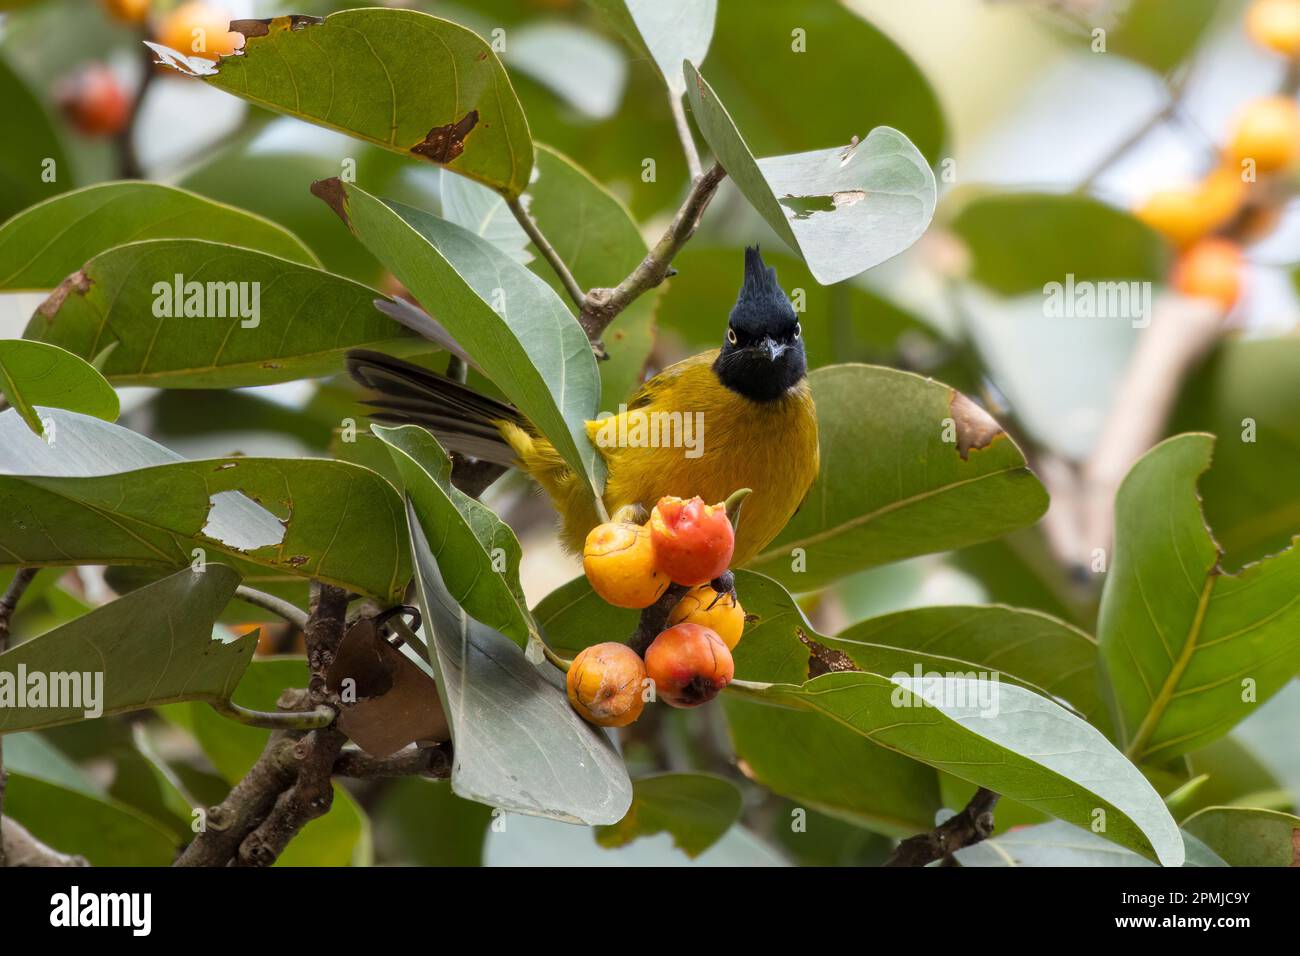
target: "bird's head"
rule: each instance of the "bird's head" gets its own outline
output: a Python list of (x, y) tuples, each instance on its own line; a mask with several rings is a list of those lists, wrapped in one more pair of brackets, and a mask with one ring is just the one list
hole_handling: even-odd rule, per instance
[(777, 399), (802, 380), (806, 373), (806, 359), (799, 320), (790, 301), (778, 283), (775, 270), (764, 264), (758, 246), (745, 249), (744, 280), (736, 303), (730, 314), (724, 342), (714, 367), (719, 380), (727, 387), (755, 401), (763, 402)]

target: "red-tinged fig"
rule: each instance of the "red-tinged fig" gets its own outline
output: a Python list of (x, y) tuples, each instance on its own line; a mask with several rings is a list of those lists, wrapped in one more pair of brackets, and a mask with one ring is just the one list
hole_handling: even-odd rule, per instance
[(664, 497), (654, 506), (649, 524), (656, 568), (675, 583), (692, 587), (712, 581), (727, 570), (734, 550), (734, 530), (727, 516), (725, 504), (707, 505), (698, 496), (688, 501), (674, 497)]
[(697, 706), (712, 700), (734, 677), (734, 662), (727, 646), (713, 629), (696, 624), (682, 622), (659, 633), (645, 654), (646, 675), (654, 682), (656, 697), (675, 707), (688, 708)]

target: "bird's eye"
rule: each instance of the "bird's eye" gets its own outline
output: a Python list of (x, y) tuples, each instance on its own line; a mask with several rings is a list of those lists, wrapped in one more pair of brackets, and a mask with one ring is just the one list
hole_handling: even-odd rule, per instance
[(796, 327), (794, 333), (794, 337), (796, 340), (800, 338), (801, 334), (801, 323), (797, 322)]
[(738, 338), (734, 328), (728, 327), (726, 335), (728, 343), (734, 346), (738, 343)]

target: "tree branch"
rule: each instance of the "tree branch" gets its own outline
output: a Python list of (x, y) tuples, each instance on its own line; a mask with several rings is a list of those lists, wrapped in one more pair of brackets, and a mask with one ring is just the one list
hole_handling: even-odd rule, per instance
[(450, 778), (452, 759), (451, 743), (441, 743), (435, 746), (407, 748), (386, 758), (375, 758), (358, 749), (343, 750), (335, 761), (332, 773), (338, 776), (361, 779), (413, 776), (421, 776), (437, 779)]
[(670, 584), (661, 597), (654, 603), (642, 610), (637, 629), (627, 643), (630, 648), (643, 658), (650, 644), (665, 628), (669, 614), (690, 588), (684, 585)]
[[(0, 597), (0, 655), (8, 649), (8, 642), (13, 614), (22, 596), (38, 572), (38, 568), (18, 568), (5, 591)], [(7, 776), (3, 760), (3, 737), (0, 737), (0, 868), (8, 865), (9, 855), (3, 813)]]
[(570, 270), (550, 243), (541, 232), (537, 224), (523, 207), (519, 197), (505, 199), (512, 213), (539, 252), (559, 278), (567, 293), (579, 308), (583, 306), (586, 296)]
[(952, 862), (952, 854), (961, 848), (979, 843), (991, 835), (994, 827), (993, 813), (1000, 795), (985, 788), (979, 788), (964, 809), (930, 831), (903, 840), (883, 865), (887, 867), (921, 867), (937, 860)]
[(593, 344), (598, 345), (603, 332), (615, 318), (643, 293), (661, 284), (668, 275), (673, 258), (694, 233), (705, 210), (726, 173), (717, 163), (693, 182), (691, 189), (666, 232), (628, 277), (615, 288), (594, 288), (587, 293), (579, 320)]
[(88, 861), (82, 856), (64, 854), (47, 846), (37, 839), (18, 822), (8, 817), (2, 817), (3, 830), (0, 837), (0, 866), (21, 867), (89, 867)]
[(275, 614), (304, 632), (308, 622), (308, 616), (299, 608), (290, 602), (241, 584), (236, 590), (236, 596), (246, 602)]
[(688, 169), (689, 176), (692, 183), (696, 182), (701, 178), (703, 171), (697, 148), (688, 122), (686, 118), (681, 96), (669, 89), (669, 101), (677, 133), (681, 142)]

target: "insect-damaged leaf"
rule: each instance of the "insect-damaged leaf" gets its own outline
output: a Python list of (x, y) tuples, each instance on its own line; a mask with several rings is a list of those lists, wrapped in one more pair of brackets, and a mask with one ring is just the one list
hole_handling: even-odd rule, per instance
[(573, 710), (557, 681), (527, 660), (522, 650), (502, 634), (474, 620), (452, 599), (417, 513), (408, 501), (407, 516), (419, 597), (432, 664), (454, 739), (453, 790), (462, 797), (502, 809), (586, 824), (613, 824), (622, 819), (632, 800), (632, 787), (622, 760), (604, 732), (584, 722)]
[[(251, 659), (257, 641), (255, 633), (227, 642), (212, 637), (213, 625), (239, 585), (239, 574), (224, 565), (209, 564), (203, 572), (186, 569), (135, 591), (0, 655), (0, 734), (43, 728), (185, 700), (227, 700)], [(42, 675), (47, 695), (60, 674), (92, 681), (83, 691), (93, 696), (55, 706), (52, 697), (34, 701), (32, 675)]]
[(37, 405), (63, 408), (87, 414), (111, 422), (117, 418), (119, 407), (118, 395), (92, 365), (62, 348), (42, 343), (20, 340), (0, 340), (0, 393), (17, 411), (36, 434), (43, 434), (43, 426), (36, 410)]
[(215, 71), (204, 76), (207, 83), (264, 107), (340, 131), (398, 153), (435, 162), (515, 197), (526, 187), (534, 156), (528, 125), (506, 72), (490, 46), (472, 30), (418, 11), (393, 9), (344, 10), (324, 18), (283, 16), (264, 21), (233, 21), (230, 27), (246, 37), (242, 52), (218, 60)]
[(24, 210), (0, 227), (0, 290), (52, 289), (91, 258), (117, 245), (150, 239), (189, 238), (231, 243), (310, 266), (321, 265), (312, 252), (294, 235), (270, 220), (182, 189), (157, 183), (131, 181), (98, 184), (69, 192)]
[(113, 345), (102, 366), (104, 374), (114, 384), (182, 388), (223, 388), (270, 384), (339, 372), (348, 348), (373, 347), (398, 355), (429, 350), (427, 342), (390, 321), (373, 306), (378, 293), (368, 287), (321, 270), (253, 250), (192, 239), (160, 239), (127, 244), (103, 252), (62, 283), (35, 312), (23, 337), (57, 345), (89, 361)]
[(1300, 670), (1300, 548), (1294, 547), (1229, 575), (1219, 564), (1219, 551), (1204, 520), (1197, 491), (1198, 477), (1209, 468), (1214, 438), (1201, 433), (1170, 437), (1135, 463), (1117, 492), (1115, 545), (1099, 615), (1099, 642), (1127, 751), (1137, 761), (1163, 762), (1215, 741), (1279, 690)]
[(129, 430), (75, 413), (44, 409), (48, 443), (32, 433), (12, 409), (0, 416), (0, 566), (94, 564), (134, 564), (178, 568), (195, 561), (194, 550), (231, 556), (240, 569), (251, 566), (319, 580), (386, 600), (399, 596), (411, 576), (400, 501), (391, 485), (369, 469), (329, 460), (238, 458), (190, 461)]
[(577, 320), (545, 282), (481, 236), (418, 209), (374, 197), (353, 185), (333, 179), (316, 182), (312, 191), (335, 210), (361, 242), (377, 256), (473, 359), (475, 363), (553, 444), (564, 460), (585, 479), (595, 496), (603, 486), (604, 465), (586, 434), (585, 422), (596, 417), (600, 394), (599, 375), (589, 342)]
[(876, 127), (861, 141), (841, 147), (756, 160), (716, 94), (691, 63), (685, 63), (686, 89), (701, 133), (746, 198), (783, 240), (803, 257), (814, 277), (824, 286), (856, 275), (905, 250), (923, 234), (933, 215), (936, 199), (936, 184), (929, 165), (903, 133), (888, 127)]
[(781, 534), (749, 563), (750, 567), (801, 591), (814, 589), (850, 572), (916, 555), (953, 549), (998, 537), (1035, 521), (1047, 509), (1047, 492), (1029, 470), (1022, 452), (987, 413), (951, 387), (909, 373), (871, 366), (845, 364), (816, 369), (809, 377), (818, 412), (821, 469), (803, 504)]

